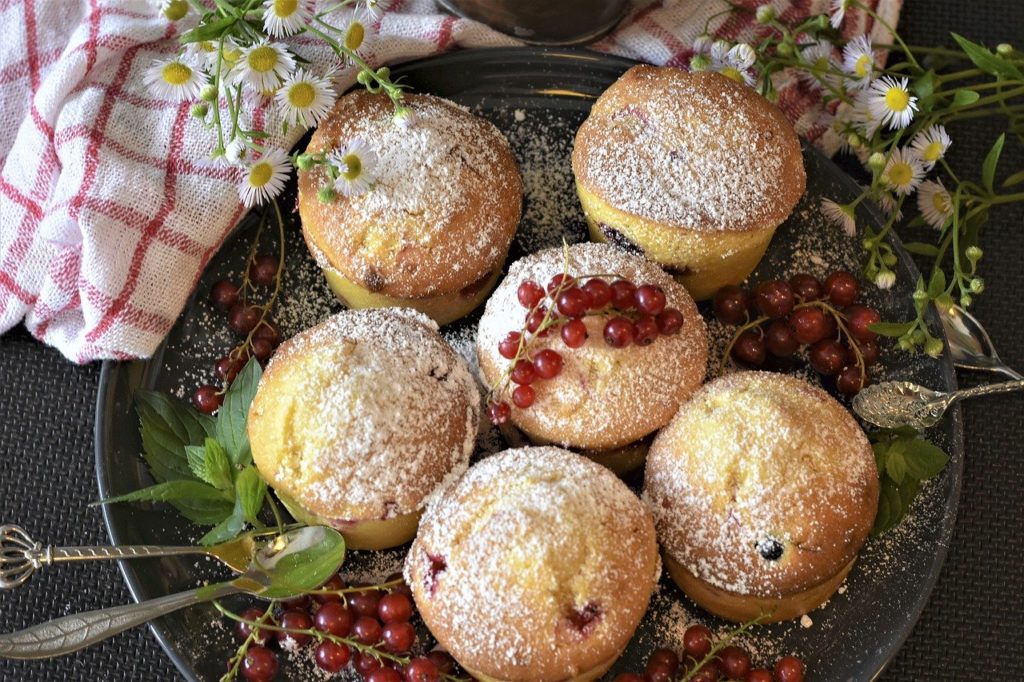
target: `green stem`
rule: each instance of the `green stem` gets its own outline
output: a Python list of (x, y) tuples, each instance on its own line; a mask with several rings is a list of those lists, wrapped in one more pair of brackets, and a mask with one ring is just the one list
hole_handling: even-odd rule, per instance
[(980, 76), (986, 74), (981, 69), (973, 68), (936, 76), (936, 81), (941, 83)]
[(895, 29), (872, 9), (858, 1), (854, 0), (853, 4), (870, 16), (878, 23), (891, 33), (891, 34), (905, 54), (911, 65), (921, 71), (923, 70), (910, 49)]

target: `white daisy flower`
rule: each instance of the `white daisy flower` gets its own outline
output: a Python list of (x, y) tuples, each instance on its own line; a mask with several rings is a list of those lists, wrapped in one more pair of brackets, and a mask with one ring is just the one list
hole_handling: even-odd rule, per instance
[(871, 139), (882, 124), (882, 118), (875, 115), (871, 103), (872, 95), (865, 90), (858, 93), (855, 98), (853, 107), (849, 113), (849, 120), (854, 126), (863, 130), (867, 139)]
[(942, 230), (952, 215), (952, 202), (949, 193), (943, 185), (939, 182), (929, 180), (922, 183), (919, 189), (917, 200), (918, 207), (924, 220), (937, 230)]
[(310, 20), (313, 13), (312, 3), (308, 0), (265, 0), (263, 21), (266, 32), (270, 35), (276, 37), (283, 37), (291, 35), (303, 29)]
[(883, 173), (887, 178), (888, 187), (900, 195), (906, 196), (913, 192), (921, 182), (925, 174), (922, 162), (915, 153), (906, 148), (897, 148), (892, 151)]
[(278, 90), (275, 97), (289, 125), (309, 127), (315, 126), (331, 109), (337, 97), (329, 80), (307, 73), (301, 68), (289, 76)]
[(839, 204), (832, 200), (827, 198), (822, 200), (821, 207), (822, 212), (827, 219), (833, 224), (842, 228), (847, 235), (851, 237), (855, 236), (856, 232), (856, 222), (854, 210), (849, 204)]
[(199, 65), (199, 67), (207, 71), (212, 72), (215, 70), (218, 57), (218, 46), (216, 42), (212, 41), (197, 41), (188, 43), (184, 47), (184, 57), (192, 63)]
[(944, 157), (945, 153), (951, 144), (951, 139), (943, 126), (936, 124), (921, 131), (914, 137), (910, 146), (922, 161), (926, 170), (931, 170), (937, 162)]
[(357, 3), (357, 10), (363, 18), (372, 22), (380, 19), (386, 8), (384, 0), (359, 0)]
[(295, 60), (288, 52), (284, 44), (264, 40), (249, 47), (242, 48), (240, 57), (233, 69), (234, 78), (235, 82), (244, 82), (259, 92), (265, 93), (275, 91), (279, 85), (295, 68)]
[(265, 154), (246, 169), (244, 177), (238, 188), (240, 196), (245, 206), (250, 208), (277, 196), (282, 190), (291, 169), (291, 165), (287, 154), (279, 149), (273, 149)]
[(800, 56), (801, 60), (807, 65), (807, 69), (798, 70), (798, 77), (811, 87), (820, 88), (823, 81), (830, 84), (835, 82), (835, 75), (831, 73), (833, 65), (833, 45), (828, 41), (823, 40), (815, 42), (801, 51)]
[(851, 76), (848, 84), (851, 89), (864, 89), (869, 86), (876, 69), (875, 55), (869, 39), (865, 34), (855, 38), (847, 43), (843, 50), (843, 70)]
[(750, 69), (756, 61), (756, 54), (750, 45), (743, 43), (739, 43), (727, 49), (728, 44), (723, 41), (717, 41), (712, 45), (710, 56), (711, 62), (709, 69), (751, 87), (755, 86), (756, 80)]
[(905, 77), (898, 79), (889, 76), (885, 76), (873, 82), (867, 91), (870, 95), (868, 102), (871, 112), (876, 118), (887, 124), (890, 130), (905, 128), (912, 121), (914, 113), (917, 109), (917, 98), (911, 95), (908, 89), (909, 79)]
[(186, 59), (179, 57), (167, 60), (154, 62), (146, 71), (143, 76), (144, 84), (157, 96), (178, 101), (184, 101), (197, 99), (202, 88), (206, 81), (206, 76), (202, 72)]
[(234, 137), (225, 147), (224, 159), (232, 165), (237, 165), (245, 163), (249, 158), (251, 154), (251, 150), (244, 140), (240, 137)]
[(874, 283), (879, 289), (888, 290), (896, 283), (896, 276), (894, 272), (883, 267), (876, 275), (874, 279)]
[(888, 217), (893, 218), (897, 221), (902, 220), (903, 216), (902, 210), (899, 206), (893, 194), (889, 192), (880, 192), (875, 199), (878, 205)]
[(376, 178), (374, 174), (379, 158), (362, 138), (353, 138), (344, 148), (330, 152), (327, 156), (327, 161), (339, 172), (334, 184), (334, 189), (345, 196), (350, 197), (362, 194), (370, 190)]
[(710, 35), (705, 33), (698, 36), (694, 41), (693, 46), (693, 50), (695, 54), (710, 54), (711, 48), (715, 41), (713, 39)]
[(831, 26), (835, 29), (839, 29), (845, 17), (846, 10), (849, 9), (852, 4), (852, 0), (832, 0), (830, 7), (830, 20)]

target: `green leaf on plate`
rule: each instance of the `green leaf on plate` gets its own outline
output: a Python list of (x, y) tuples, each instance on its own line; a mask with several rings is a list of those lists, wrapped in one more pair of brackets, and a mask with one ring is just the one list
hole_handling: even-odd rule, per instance
[(190, 468), (197, 478), (221, 490), (230, 490), (234, 485), (233, 466), (226, 452), (219, 442), (212, 438), (207, 438), (203, 446), (186, 446), (186, 451)]
[(896, 525), (902, 516), (902, 503), (898, 488), (889, 478), (883, 478), (880, 483), (879, 505), (871, 535), (880, 535)]
[(950, 33), (970, 60), (981, 70), (994, 76), (1001, 76), (1013, 79), (1024, 80), (1024, 76), (1014, 63), (992, 52), (983, 46), (973, 42), (956, 33)]
[(902, 483), (907, 472), (907, 464), (904, 456), (905, 446), (905, 441), (901, 440), (897, 440), (891, 444), (886, 455), (885, 470), (888, 477), (897, 484)]
[(900, 323), (884, 322), (879, 322), (868, 325), (870, 330), (881, 336), (893, 338), (902, 336), (910, 331), (915, 326), (913, 322)]
[(216, 422), (216, 438), (225, 449), (235, 467), (244, 467), (252, 462), (251, 451), (247, 433), (248, 410), (256, 391), (261, 375), (261, 368), (256, 358), (251, 358), (232, 383), (224, 396), (223, 402), (218, 412)]
[(993, 192), (995, 174), (997, 166), (1005, 141), (1005, 133), (1002, 133), (990, 149), (983, 163), (982, 170), (982, 178), (984, 187), (990, 192)]
[(256, 518), (263, 506), (267, 490), (267, 485), (254, 466), (250, 465), (243, 469), (238, 475), (235, 482), (235, 496), (241, 507), (244, 518), (251, 523), (256, 521)]
[(213, 419), (201, 414), (185, 403), (169, 395), (150, 391), (138, 391), (135, 395), (137, 412), (140, 418), (140, 429), (143, 446), (143, 454), (155, 478), (160, 482), (172, 480), (194, 478), (189, 466), (184, 446), (189, 445), (201, 445), (213, 430)]
[(152, 501), (167, 502), (184, 499), (191, 499), (217, 501), (229, 501), (225, 493), (205, 483), (187, 480), (177, 480), (157, 484), (125, 494), (105, 499), (93, 504), (105, 504), (136, 501)]
[(931, 478), (942, 472), (948, 463), (949, 457), (941, 448), (923, 439), (914, 439), (906, 442), (904, 454), (907, 473), (918, 480), (923, 480)]
[(200, 544), (208, 546), (229, 540), (237, 536), (243, 530), (245, 523), (244, 511), (239, 500), (236, 496), (234, 507), (229, 511), (227, 515), (222, 515), (220, 521), (205, 535), (199, 540)]

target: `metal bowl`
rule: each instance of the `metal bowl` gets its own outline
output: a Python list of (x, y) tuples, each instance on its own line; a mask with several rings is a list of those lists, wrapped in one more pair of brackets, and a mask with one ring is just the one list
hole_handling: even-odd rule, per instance
[(435, 0), (442, 9), (454, 14), (482, 22), (497, 30), (530, 43), (553, 45), (571, 45), (591, 42), (610, 30), (623, 18), (628, 6), (628, 0)]

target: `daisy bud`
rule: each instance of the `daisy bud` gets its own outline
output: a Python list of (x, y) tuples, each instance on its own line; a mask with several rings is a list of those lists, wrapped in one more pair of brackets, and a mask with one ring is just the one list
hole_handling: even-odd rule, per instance
[(936, 338), (929, 338), (925, 344), (924, 349), (925, 353), (933, 358), (937, 358), (943, 353), (944, 345), (942, 341)]
[(394, 123), (402, 130), (408, 130), (413, 127), (417, 119), (415, 111), (408, 107), (404, 106), (399, 106), (396, 110), (393, 116)]
[(967, 248), (965, 252), (966, 256), (973, 265), (981, 258), (983, 254), (982, 250), (978, 247), (972, 245)]
[(372, 73), (364, 70), (361, 70), (357, 75), (356, 79), (358, 83), (364, 86), (368, 86), (372, 81)]
[(856, 133), (850, 133), (848, 136), (847, 141), (850, 147), (854, 149), (858, 149), (862, 146), (863, 142), (862, 138)]
[(305, 153), (298, 155), (295, 159), (295, 165), (299, 170), (308, 171), (314, 166), (314, 161), (311, 155)]
[(166, 3), (163, 13), (166, 18), (171, 21), (178, 21), (182, 19), (187, 15), (188, 9), (188, 5), (187, 0), (171, 0)]
[(794, 55), (794, 48), (791, 42), (787, 41), (779, 43), (776, 49), (779, 55), (787, 57)]
[(969, 283), (969, 288), (971, 293), (978, 294), (982, 293), (984, 290), (984, 282), (982, 278), (972, 278)]
[(705, 71), (710, 65), (710, 59), (706, 56), (702, 54), (695, 54), (690, 61), (690, 67), (691, 71)]
[(917, 289), (913, 292), (912, 297), (914, 301), (919, 303), (928, 300), (928, 295), (926, 291), (922, 289)]
[(775, 9), (771, 4), (766, 4), (758, 7), (756, 11), (756, 19), (759, 24), (767, 24), (774, 20), (776, 15)]
[(197, 119), (202, 120), (207, 116), (209, 108), (206, 103), (197, 103), (191, 108), (190, 112), (191, 116)]
[(911, 335), (909, 341), (914, 345), (922, 345), (925, 341), (926, 338), (924, 332), (920, 329), (915, 329)]
[(887, 266), (891, 267), (896, 265), (898, 261), (897, 257), (891, 253), (884, 253), (881, 258), (882, 262)]
[(912, 342), (905, 338), (900, 338), (898, 342), (898, 347), (902, 350), (908, 352), (912, 351), (914, 346)]
[(377, 77), (381, 80), (388, 80), (390, 76), (390, 70), (387, 66), (383, 66), (378, 69), (376, 73)]
[(827, 29), (829, 26), (829, 16), (822, 14), (816, 17), (814, 23), (816, 29), (820, 31)]
[(883, 169), (886, 165), (887, 161), (885, 155), (880, 152), (873, 152), (867, 161), (870, 168), (877, 171)]
[(1007, 43), (1000, 43), (996, 48), (996, 53), (1001, 56), (1006, 57), (1010, 56), (1014, 53), (1014, 49), (1012, 45)]
[(880, 176), (879, 179), (881, 183), (886, 185), (890, 184), (890, 178), (888, 174), (883, 172)]
[(335, 190), (329, 186), (324, 186), (319, 189), (317, 193), (318, 200), (324, 203), (330, 203), (334, 201), (336, 197)]
[(361, 22), (353, 21), (349, 26), (344, 37), (344, 43), (345, 47), (353, 51), (358, 49), (363, 43), (365, 36), (365, 28)]
[(966, 309), (972, 304), (973, 300), (969, 294), (963, 294), (960, 299), (960, 306)]
[(205, 101), (212, 102), (216, 100), (218, 96), (218, 92), (217, 87), (211, 84), (203, 86), (200, 92), (200, 98)]
[(874, 282), (877, 287), (884, 290), (890, 289), (896, 283), (896, 274), (887, 268), (882, 268), (874, 278)]

